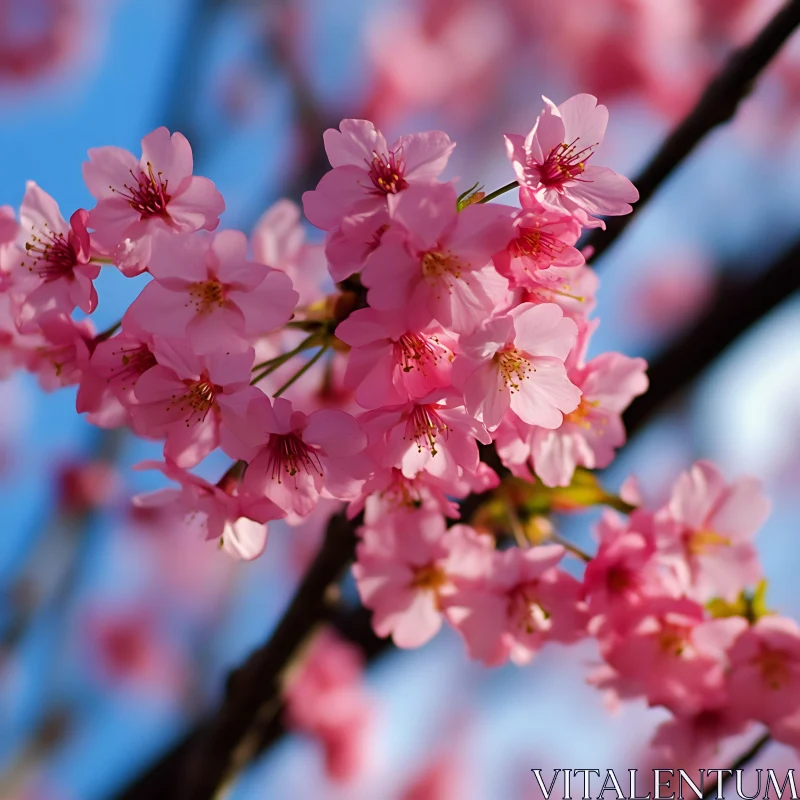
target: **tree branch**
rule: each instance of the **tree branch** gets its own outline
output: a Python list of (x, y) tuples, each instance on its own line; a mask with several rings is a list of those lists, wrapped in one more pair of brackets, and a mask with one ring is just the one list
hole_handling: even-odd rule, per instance
[(711, 785), (705, 789), (702, 796), (704, 800), (709, 800), (718, 796), (724, 797), (719, 792), (731, 778), (735, 775), (737, 771), (742, 769), (759, 754), (764, 747), (771, 742), (771, 737), (768, 732), (764, 734), (728, 768), (732, 774), (721, 776), (721, 780), (716, 781)]
[(800, 0), (790, 0), (775, 15), (750, 44), (734, 52), (726, 66), (708, 86), (690, 113), (667, 138), (634, 183), (639, 192), (640, 199), (633, 207), (633, 213), (607, 220), (607, 230), (595, 229), (585, 238), (585, 244), (594, 248), (593, 261), (600, 257), (619, 237), (669, 175), (680, 165), (702, 139), (714, 128), (732, 119), (742, 99), (749, 94), (755, 80), (800, 24)]

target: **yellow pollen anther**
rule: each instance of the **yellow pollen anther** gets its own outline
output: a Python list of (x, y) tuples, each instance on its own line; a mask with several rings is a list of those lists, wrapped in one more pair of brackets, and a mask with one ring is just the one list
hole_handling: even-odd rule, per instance
[(226, 301), (224, 287), (217, 279), (211, 279), (206, 281), (193, 283), (189, 287), (189, 293), (191, 300), (195, 307), (197, 312), (203, 314), (211, 312), (215, 307), (219, 308), (224, 306)]
[(721, 547), (730, 546), (732, 541), (728, 538), (710, 529), (702, 529), (691, 532), (688, 538), (686, 546), (689, 553), (695, 556), (707, 554)]
[(519, 391), (522, 382), (536, 371), (531, 365), (526, 354), (514, 348), (507, 348), (495, 354), (494, 360), (503, 379), (504, 387), (509, 389), (512, 394)]

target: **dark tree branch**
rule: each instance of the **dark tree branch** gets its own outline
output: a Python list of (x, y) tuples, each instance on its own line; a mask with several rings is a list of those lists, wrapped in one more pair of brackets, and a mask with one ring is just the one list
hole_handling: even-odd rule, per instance
[(800, 288), (800, 238), (773, 263), (756, 275), (743, 278), (740, 270), (724, 270), (714, 305), (709, 312), (681, 334), (664, 353), (653, 360), (648, 369), (650, 384), (648, 392), (636, 398), (623, 416), (629, 436), (639, 430), (666, 402), (688, 386), (730, 345), (747, 330)]
[(721, 780), (716, 780), (706, 788), (703, 794), (703, 800), (708, 800), (715, 798), (719, 795), (719, 790), (724, 788), (728, 781), (735, 776), (737, 770), (741, 770), (755, 758), (771, 740), (770, 733), (765, 733), (728, 768), (732, 774), (728, 775), (721, 775)]
[(723, 70), (708, 86), (693, 109), (664, 142), (634, 183), (639, 191), (640, 199), (634, 206), (632, 214), (608, 219), (606, 230), (595, 229), (585, 238), (585, 244), (594, 248), (593, 262), (600, 257), (626, 229), (638, 213), (661, 185), (712, 129), (732, 119), (741, 101), (750, 91), (755, 80), (800, 24), (800, 0), (789, 0), (749, 45), (735, 52)]

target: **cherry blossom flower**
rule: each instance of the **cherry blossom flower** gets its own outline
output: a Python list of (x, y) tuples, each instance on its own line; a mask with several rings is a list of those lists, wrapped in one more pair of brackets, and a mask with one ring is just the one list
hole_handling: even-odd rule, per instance
[(417, 648), (437, 634), (442, 624), (442, 598), (456, 590), (452, 580), (455, 574), (479, 574), (485, 566), (482, 561), (489, 558), (493, 545), (491, 537), (480, 536), (467, 526), (459, 525), (446, 529), (444, 518), (438, 511), (420, 509), (402, 511), (385, 517), (373, 525), (360, 529), (362, 540), (357, 549), (357, 558), (353, 571), (362, 601), (366, 607), (373, 610), (373, 627), (378, 636), (391, 636), (397, 646), (403, 648)]
[(79, 383), (82, 375), (89, 363), (90, 349), (94, 339), (94, 329), (89, 320), (77, 322), (65, 315), (55, 312), (49, 312), (39, 317), (39, 326), (44, 339), (43, 343), (27, 351), (27, 365), (29, 370), (36, 373), (42, 388), (49, 392), (59, 388)]
[(371, 462), (364, 452), (368, 440), (360, 425), (353, 417), (343, 411), (322, 409), (309, 415), (294, 410), (291, 403), (282, 397), (271, 402), (262, 395), (251, 402), (242, 438), (250, 442), (251, 454), (246, 458), (249, 462), (244, 481), (245, 488), (249, 493), (267, 497), (286, 512), (303, 517), (311, 512), (320, 496), (345, 500), (356, 498), (363, 481), (369, 474)]
[(134, 393), (138, 403), (131, 408), (139, 430), (151, 437), (166, 438), (164, 456), (182, 468), (195, 466), (219, 445), (232, 457), (237, 457), (244, 445), (238, 439), (238, 421), (244, 414), (251, 399), (260, 393), (249, 382), (254, 353), (252, 349), (239, 353), (218, 352), (210, 355), (197, 355), (185, 340), (157, 339), (154, 346), (157, 364), (143, 374), (135, 384)]
[(661, 550), (687, 562), (691, 575), (691, 586), (686, 588), (703, 601), (716, 595), (732, 601), (742, 589), (758, 582), (761, 577), (761, 568), (751, 539), (769, 513), (769, 503), (763, 494), (759, 480), (745, 477), (731, 484), (726, 483), (724, 477), (714, 465), (706, 461), (698, 461), (676, 481), (669, 504), (656, 516), (658, 544)]
[(488, 666), (498, 666), (510, 659), (517, 665), (527, 664), (546, 641), (575, 642), (584, 635), (586, 619), (580, 582), (556, 567), (566, 551), (559, 545), (544, 545), (524, 550), (517, 548), (493, 552), (489, 568), (482, 575), (459, 581), (456, 593), (446, 598), (446, 616), (464, 639), (470, 656)]
[(512, 236), (512, 208), (500, 205), (472, 204), (458, 212), (456, 190), (446, 183), (441, 185), (413, 187), (391, 198), (389, 205), (393, 224), (383, 236), (379, 246), (362, 271), (362, 281), (369, 289), (367, 297), (370, 306), (381, 311), (411, 307), (426, 313), (445, 327), (459, 334), (472, 332), (494, 309), (507, 303), (507, 282), (490, 263), (492, 256), (507, 245)]
[(544, 96), (545, 107), (527, 137), (515, 134), (506, 134), (507, 151), (520, 185), (529, 190), (537, 202), (548, 208), (578, 215), (584, 225), (591, 221), (587, 216), (628, 214), (632, 210), (630, 204), (638, 199), (638, 192), (628, 179), (604, 167), (598, 167), (588, 163), (603, 138), (608, 120), (607, 107), (597, 104), (597, 98), (587, 94), (577, 94), (557, 107)]
[(344, 218), (353, 214), (379, 214), (386, 207), (387, 197), (403, 192), (410, 186), (434, 183), (445, 167), (455, 145), (444, 132), (436, 131), (405, 135), (389, 146), (384, 137), (370, 121), (349, 119), (341, 122), (339, 130), (327, 129), (323, 136), (327, 155), (333, 169), (322, 178), (315, 190), (304, 193), (302, 200), (306, 216), (313, 225), (324, 230), (330, 230), (338, 226)]
[(150, 271), (154, 277), (132, 304), (128, 312), (140, 327), (154, 334), (173, 337), (186, 336), (197, 353), (210, 353), (218, 349), (245, 350), (255, 337), (268, 333), (290, 319), (298, 298), (287, 274), (247, 260), (247, 239), (240, 231), (227, 230), (208, 237), (195, 235), (160, 236), (153, 241)]
[(455, 365), (455, 380), (463, 387), (467, 408), (491, 430), (498, 427), (510, 408), (524, 423), (556, 429), (563, 422), (563, 414), (573, 412), (579, 405), (581, 392), (568, 378), (564, 361), (576, 340), (577, 328), (572, 320), (565, 318), (560, 308), (554, 304), (535, 305), (526, 303), (517, 306), (505, 315), (493, 317), (472, 334), (461, 337), (459, 343), (462, 353)]
[(188, 233), (200, 230), (214, 231), (225, 206), (222, 197), (209, 179), (192, 175), (193, 161), (191, 146), (181, 133), (170, 134), (166, 127), (160, 127), (143, 138), (141, 159), (118, 147), (102, 147), (89, 150), (89, 161), (83, 164), (83, 175), (89, 190), (98, 202), (89, 213), (88, 225), (95, 231), (94, 236), (100, 247), (113, 256), (115, 264), (128, 276), (136, 275), (146, 269), (150, 260), (152, 239), (156, 233)]
[(27, 186), (20, 213), (21, 219), (19, 238), (19, 245), (23, 255), (20, 263), (21, 273), (17, 287), (24, 297), (18, 320), (22, 331), (35, 330), (37, 319), (41, 314), (51, 311), (69, 314), (77, 307), (87, 314), (95, 310), (99, 298), (92, 282), (100, 273), (100, 265), (91, 263), (91, 243), (87, 228), (87, 211), (77, 210), (68, 223), (64, 220), (54, 199), (31, 181)]
[(155, 469), (161, 471), (166, 477), (180, 485), (179, 489), (167, 488), (134, 497), (134, 503), (140, 508), (163, 509), (171, 518), (179, 520), (207, 541), (218, 540), (222, 549), (234, 558), (242, 560), (253, 560), (262, 554), (266, 546), (268, 531), (267, 522), (281, 518), (283, 514), (279, 508), (264, 498), (255, 498), (238, 492), (236, 483), (226, 485), (224, 481), (215, 486), (170, 461), (162, 462), (148, 461), (136, 465), (136, 469)]
[(345, 385), (355, 389), (355, 400), (366, 409), (400, 404), (411, 398), (426, 396), (434, 390), (451, 385), (451, 371), (456, 345), (455, 338), (440, 326), (427, 324), (414, 309), (381, 312), (371, 308), (365, 308), (354, 312), (336, 328), (337, 337), (351, 346), (345, 376)]

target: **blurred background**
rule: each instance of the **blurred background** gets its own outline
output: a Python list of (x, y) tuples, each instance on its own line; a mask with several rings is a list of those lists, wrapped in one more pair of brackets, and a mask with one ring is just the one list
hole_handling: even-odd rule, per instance
[[(501, 134), (529, 131), (546, 95), (558, 103), (577, 92), (591, 92), (612, 110), (602, 161), (632, 178), (737, 45), (750, 39), (780, 4), (767, 0), (335, 0), (0, 0), (0, 203), (18, 207), (29, 178), (56, 197), (65, 215), (93, 203), (80, 175), (87, 148), (113, 144), (138, 153), (140, 138), (160, 124), (187, 134), (195, 152), (195, 172), (213, 179), (228, 203), (222, 225), (249, 231), (267, 208), (281, 196), (297, 200), (327, 170), (321, 132), (347, 117), (372, 119), (392, 140), (402, 133), (443, 128), (458, 144), (446, 177), (460, 177), (462, 190), (479, 181), (490, 190), (513, 179)], [(120, 793), (219, 699), (225, 674), (270, 635), (317, 541), (323, 516), (296, 530), (271, 524), (267, 553), (253, 564), (234, 563), (214, 546), (160, 525), (158, 517), (131, 510), (131, 495), (164, 486), (163, 476), (131, 471), (133, 463), (160, 456), (160, 446), (90, 426), (74, 412), (74, 388), (45, 395), (30, 376), (14, 372), (0, 384), (0, 800), (106, 800)], [(637, 412), (635, 434), (602, 479), (614, 489), (635, 472), (650, 498), (664, 498), (677, 473), (699, 457), (714, 459), (730, 478), (747, 472), (763, 479), (774, 510), (758, 539), (773, 609), (800, 617), (798, 521), (800, 497), (800, 302), (787, 291), (744, 322), (733, 345), (715, 347), (715, 327), (693, 328), (706, 314), (730, 327), (771, 285), (770, 270), (800, 238), (800, 38), (794, 37), (761, 78), (733, 123), (712, 133), (596, 265), (601, 280), (593, 352), (616, 350), (657, 362), (670, 352), (674, 367), (711, 342), (715, 358), (697, 379), (659, 380), (659, 402)], [(648, 767), (646, 742), (665, 714), (631, 702), (612, 714), (585, 680), (597, 658), (591, 644), (570, 648), (550, 645), (529, 668), (486, 669), (469, 662), (455, 633), (447, 629), (420, 651), (382, 654), (359, 679), (353, 703), (360, 709), (344, 753), (299, 735), (284, 736), (240, 776), (233, 797), (471, 800), (539, 797), (531, 767)], [(142, 284), (104, 271), (99, 283), (98, 330), (116, 321)], [(563, 519), (567, 534), (591, 548), (592, 512)], [(773, 745), (761, 758), (770, 768), (796, 764), (792, 752)], [(215, 480), (226, 464), (211, 457), (199, 471)]]

